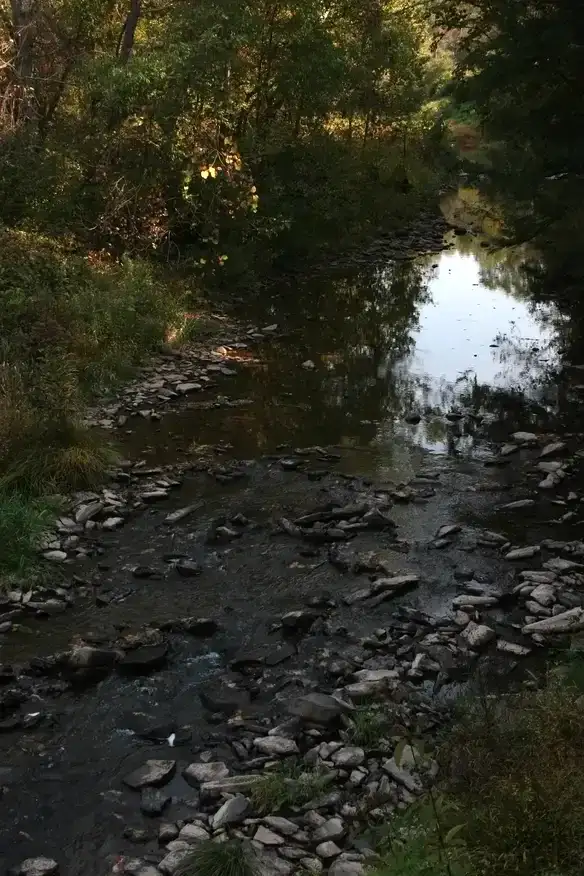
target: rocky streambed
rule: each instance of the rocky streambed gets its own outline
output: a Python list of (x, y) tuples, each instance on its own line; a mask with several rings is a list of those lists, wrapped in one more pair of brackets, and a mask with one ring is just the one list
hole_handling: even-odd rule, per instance
[[(456, 252), (409, 266), (413, 273), (426, 271), (429, 285), (419, 289), (423, 312), (403, 327), (418, 339), (413, 352), (392, 336), (389, 348), (351, 323), (335, 348), (318, 314), (306, 340), (270, 299), (259, 328), (227, 329), (220, 338), (176, 358), (169, 351), (114, 403), (92, 414), (92, 422), (114, 435), (128, 459), (101, 491), (74, 496), (43, 550), (54, 581), (7, 594), (2, 605), (2, 668), (0, 674), (0, 780), (4, 817), (0, 826), (0, 857), (22, 874), (174, 873), (193, 845), (208, 837), (240, 836), (250, 840), (264, 874), (328, 870), (335, 876), (360, 876), (375, 848), (369, 830), (417, 798), (435, 777), (437, 764), (408, 744), (412, 738), (431, 737), (448, 718), (451, 700), (480, 672), (506, 679), (551, 645), (584, 628), (581, 443), (577, 420), (578, 369), (564, 367), (555, 352), (553, 334), (524, 311), (523, 391), (519, 397), (502, 333), (518, 324), (517, 304), (502, 292), (496, 332), (467, 317), (472, 283), (468, 263)], [(459, 268), (461, 337), (450, 345), (487, 385), (500, 394), (470, 396), (446, 357), (438, 372), (419, 368), (428, 359), (424, 334), (436, 311), (451, 308), (449, 279)], [(548, 368), (556, 404), (532, 391), (533, 380), (545, 389)], [(379, 302), (388, 300), (387, 267), (378, 271)], [(502, 375), (488, 364), (504, 348)], [(490, 290), (478, 287), (475, 306), (482, 307)], [(569, 419), (557, 398), (568, 399)]]

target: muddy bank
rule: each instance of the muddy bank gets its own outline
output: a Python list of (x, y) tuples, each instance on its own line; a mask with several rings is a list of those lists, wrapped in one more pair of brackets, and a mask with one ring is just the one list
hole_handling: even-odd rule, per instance
[[(350, 712), (368, 695), (402, 707), (400, 726), (429, 717), (428, 731), (443, 718), (443, 706), (481, 663), (504, 675), (550, 638), (544, 627), (522, 630), (532, 623), (580, 624), (580, 439), (577, 427), (557, 429), (578, 379), (576, 370), (557, 380), (557, 339), (552, 325), (506, 293), (490, 289), (499, 312), (490, 323), (480, 317), (489, 290), (475, 286), (480, 270), (459, 251), (400, 269), (388, 265), (338, 289), (336, 300), (313, 287), (291, 307), (275, 294), (260, 301), (264, 317), (242, 335), (226, 332), (214, 352), (198, 350), (183, 360), (165, 357), (100, 418), (131, 460), (104, 494), (78, 497), (61, 532), (53, 568), (65, 571), (45, 597), (56, 612), (23, 602), (2, 644), (3, 688), (2, 781), (6, 816), (0, 829), (0, 853), (8, 866), (40, 853), (55, 859), (64, 874), (108, 873), (118, 855), (143, 861), (128, 873), (159, 865), (186, 824), (222, 831), (214, 817), (228, 799), (201, 790), (203, 766), (193, 769), (194, 789), (181, 774), (191, 764), (223, 763), (230, 776), (261, 772), (273, 753), (264, 737), (304, 693), (338, 693)], [(270, 736), (308, 767), (322, 760), (337, 794), (304, 823), (304, 813), (286, 812), (308, 839), (283, 841), (281, 824), (240, 820), (259, 815), (247, 791), (234, 827), (253, 838), (261, 826), (271, 832), (264, 862), (270, 872), (294, 872), (303, 858), (359, 873), (366, 853), (359, 839), (364, 817), (384, 818), (419, 788), (418, 778), (400, 778), (391, 762), (396, 732), (383, 750), (336, 755), (352, 745), (349, 726), (336, 714), (334, 726), (302, 724)], [(132, 769), (151, 759), (173, 761), (161, 791), (146, 801), (123, 782)], [(329, 820), (341, 819), (326, 839), (316, 832)], [(449, 310), (457, 277), (459, 293), (456, 317)], [(512, 346), (501, 338), (519, 324)], [(177, 842), (196, 840), (194, 829)], [(143, 810), (160, 805), (159, 817)]]

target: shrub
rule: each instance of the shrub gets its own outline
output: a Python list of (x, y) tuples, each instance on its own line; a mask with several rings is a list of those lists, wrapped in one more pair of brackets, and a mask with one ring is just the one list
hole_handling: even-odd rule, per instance
[(580, 874), (584, 871), (584, 785), (582, 781), (584, 766), (584, 699), (574, 685), (552, 671), (543, 687), (484, 701), (469, 709), (453, 729), (443, 749), (443, 757), (448, 768), (448, 789), (464, 815), (465, 839), (473, 864), (472, 873), (483, 876), (500, 876), (508, 873), (516, 876), (542, 876), (557, 872), (565, 876)]

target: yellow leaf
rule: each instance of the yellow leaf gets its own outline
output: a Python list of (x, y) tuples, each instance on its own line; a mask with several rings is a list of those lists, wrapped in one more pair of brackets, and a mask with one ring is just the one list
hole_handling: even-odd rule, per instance
[(208, 170), (209, 175), (213, 178), (216, 178), (217, 172), (216, 168), (214, 167), (209, 167), (209, 172)]

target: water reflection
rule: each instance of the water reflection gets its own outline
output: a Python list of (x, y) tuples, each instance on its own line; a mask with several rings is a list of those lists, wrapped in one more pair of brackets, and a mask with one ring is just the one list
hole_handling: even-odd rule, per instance
[[(476, 425), (480, 417), (500, 420), (506, 429), (545, 419), (558, 405), (554, 381), (548, 379), (557, 364), (556, 340), (559, 317), (553, 305), (532, 304), (521, 267), (523, 255), (517, 251), (491, 252), (480, 238), (463, 236), (439, 256), (425, 256), (411, 262), (375, 263), (335, 276), (280, 278), (270, 289), (246, 300), (245, 316), (261, 326), (277, 322), (285, 335), (263, 350), (262, 363), (256, 370), (245, 370), (231, 387), (232, 394), (247, 399), (242, 407), (201, 411), (190, 407), (164, 418), (154, 452), (158, 455), (176, 439), (182, 446), (227, 441), (233, 445), (235, 455), (250, 457), (273, 451), (279, 446), (341, 445), (366, 455), (370, 466), (384, 476), (396, 477), (411, 465), (414, 450), (462, 454), (473, 451)], [(446, 415), (459, 410), (473, 414), (453, 423)], [(404, 421), (411, 413), (420, 413), (421, 423), (410, 426)], [(308, 359), (316, 363), (312, 372), (301, 366)]]

